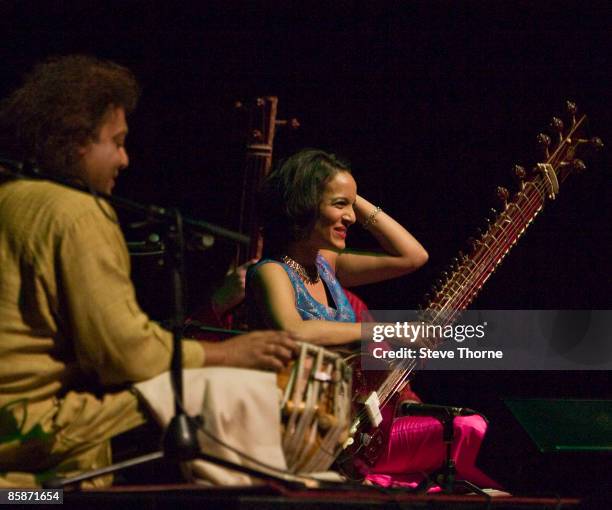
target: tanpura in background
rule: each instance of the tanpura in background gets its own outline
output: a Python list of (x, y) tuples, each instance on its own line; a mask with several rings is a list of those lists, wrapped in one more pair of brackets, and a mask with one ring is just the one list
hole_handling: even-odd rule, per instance
[(249, 264), (260, 258), (262, 247), (261, 230), (257, 215), (257, 192), (262, 181), (270, 171), (272, 164), (274, 140), (277, 128), (286, 126), (292, 129), (298, 129), (299, 123), (296, 119), (282, 120), (277, 118), (278, 100), (277, 96), (263, 96), (250, 103), (236, 102), (235, 109), (247, 116), (246, 142), (246, 154), (240, 189), (239, 214), (236, 224), (239, 232), (249, 237), (250, 241), (247, 246), (237, 244), (234, 256), (223, 284), (212, 293), (211, 299), (196, 311), (186, 325), (190, 336), (211, 339), (212, 334), (222, 337), (248, 329), (245, 308), (240, 306), (244, 299), (246, 270)]

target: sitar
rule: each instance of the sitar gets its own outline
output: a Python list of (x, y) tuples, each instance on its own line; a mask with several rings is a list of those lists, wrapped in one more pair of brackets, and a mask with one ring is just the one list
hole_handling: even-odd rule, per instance
[[(586, 170), (586, 164), (578, 156), (587, 148), (599, 149), (604, 146), (600, 138), (584, 138), (586, 115), (577, 115), (576, 104), (568, 100), (566, 107), (569, 120), (567, 129), (560, 118), (554, 116), (549, 127), (550, 134), (540, 133), (537, 138), (543, 152), (543, 159), (529, 173), (524, 167), (516, 165), (514, 170), (519, 182), (519, 191), (511, 198), (507, 188), (497, 187), (497, 194), (503, 204), (501, 212), (488, 222), (489, 226), (479, 238), (471, 239), (472, 250), (467, 254), (460, 252), (424, 304), (421, 316), (432, 325), (452, 325), (474, 300), (485, 283), (545, 206), (546, 202), (555, 199), (559, 192), (560, 185), (572, 173)], [(351, 479), (362, 479), (378, 459), (385, 441), (385, 432), (389, 427), (389, 423), (373, 423), (365, 407), (361, 406), (357, 413), (350, 431), (351, 435), (337, 461), (338, 467)], [(381, 408), (391, 403), (398, 392), (415, 370), (418, 360), (407, 359), (395, 365), (375, 388), (361, 388), (360, 401), (378, 401)]]

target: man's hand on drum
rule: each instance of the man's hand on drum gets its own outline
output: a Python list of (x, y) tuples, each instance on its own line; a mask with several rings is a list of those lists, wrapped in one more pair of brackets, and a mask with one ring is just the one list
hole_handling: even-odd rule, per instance
[(279, 371), (286, 367), (298, 352), (298, 346), (295, 335), (286, 332), (269, 330), (271, 331), (256, 331), (247, 333), (222, 342), (204, 342), (206, 353), (206, 366), (228, 366), (244, 368)]

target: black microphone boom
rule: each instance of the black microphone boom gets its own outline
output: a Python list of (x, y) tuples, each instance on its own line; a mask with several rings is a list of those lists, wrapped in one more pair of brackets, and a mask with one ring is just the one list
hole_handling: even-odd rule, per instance
[[(154, 221), (173, 224), (175, 217), (174, 210), (152, 205), (142, 204), (116, 195), (112, 195), (97, 191), (92, 191), (86, 184), (81, 185), (67, 179), (42, 172), (37, 166), (28, 162), (15, 161), (0, 154), (0, 169), (5, 168), (0, 171), (16, 178), (30, 178), (50, 181), (79, 191), (92, 194), (105, 199), (114, 206), (123, 208), (143, 215), (146, 219), (145, 223)], [(200, 236), (196, 243), (200, 249), (209, 247), (214, 241), (210, 236), (215, 236), (235, 243), (248, 245), (250, 241), (249, 237), (241, 233), (233, 231), (212, 223), (197, 219), (191, 218), (181, 214), (183, 225), (193, 231), (196, 236)]]

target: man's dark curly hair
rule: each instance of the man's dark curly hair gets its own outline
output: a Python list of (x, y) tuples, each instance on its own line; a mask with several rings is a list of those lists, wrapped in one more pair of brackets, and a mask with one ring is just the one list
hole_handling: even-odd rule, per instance
[(127, 69), (117, 64), (82, 55), (72, 55), (52, 58), (36, 66), (26, 78), (22, 87), (16, 90), (0, 104), (0, 143), (3, 152), (18, 160), (35, 162), (43, 171), (58, 175), (78, 175), (79, 148), (97, 139), (105, 115), (109, 107), (123, 107), (128, 114), (135, 108), (139, 95), (139, 87), (132, 73)]
[(349, 164), (332, 154), (317, 149), (305, 149), (288, 158), (265, 179), (259, 194), (259, 208), (264, 240), (264, 250), (267, 255), (277, 256), (284, 253), (289, 243), (305, 239), (310, 233), (319, 214), (319, 206), (326, 183), (340, 172), (350, 172)]

